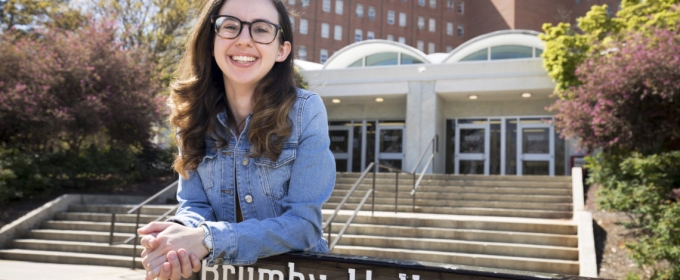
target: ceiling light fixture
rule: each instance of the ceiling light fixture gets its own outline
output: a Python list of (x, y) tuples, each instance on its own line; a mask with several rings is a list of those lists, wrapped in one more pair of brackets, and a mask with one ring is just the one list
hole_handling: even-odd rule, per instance
[(383, 102), (384, 100), (385, 99), (381, 97), (377, 97), (376, 99), (375, 97), (375, 102)]
[(529, 98), (532, 97), (532, 93), (528, 92), (525, 92), (521, 94), (521, 97), (525, 98)]
[(469, 95), (468, 97), (469, 99), (474, 100), (478, 99), (478, 95)]
[(337, 99), (332, 99), (331, 102), (336, 104), (341, 102), (341, 100), (336, 98)]

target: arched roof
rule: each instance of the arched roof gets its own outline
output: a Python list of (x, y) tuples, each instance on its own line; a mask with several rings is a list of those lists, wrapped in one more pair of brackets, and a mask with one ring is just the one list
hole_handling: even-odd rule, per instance
[(496, 46), (524, 46), (542, 50), (544, 48), (544, 44), (538, 37), (539, 32), (528, 30), (501, 30), (481, 35), (470, 40), (461, 45), (449, 53), (449, 55), (440, 63), (453, 63), (458, 62), (470, 55), (475, 53), (481, 50)]
[(323, 67), (323, 69), (335, 69), (348, 68), (351, 64), (364, 57), (381, 53), (399, 53), (408, 55), (420, 60), (424, 63), (428, 64), (430, 63), (426, 55), (419, 50), (404, 44), (388, 40), (373, 39), (354, 43), (343, 48), (334, 53), (326, 62)]

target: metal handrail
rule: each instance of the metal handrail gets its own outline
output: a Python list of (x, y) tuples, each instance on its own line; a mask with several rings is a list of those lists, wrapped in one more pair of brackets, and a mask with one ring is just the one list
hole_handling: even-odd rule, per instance
[[(367, 193), (364, 196), (362, 200), (355, 210), (352, 216), (346, 222), (341, 230), (333, 241), (329, 246), (329, 251), (331, 251), (338, 242), (349, 226), (358, 213), (364, 205), (369, 196), (373, 193), (373, 189), (369, 189)], [(330, 230), (329, 232), (329, 237), (330, 235)]]
[(437, 133), (433, 138), (428, 144), (426, 148), (421, 154), (417, 162), (410, 173), (414, 174), (417, 168), (420, 164), (425, 155), (428, 150), (428, 149), (432, 144), (432, 154), (437, 154), (438, 152), (438, 145), (439, 139)]
[[(141, 211), (142, 207), (154, 200), (176, 186), (179, 182), (179, 180), (174, 182), (141, 203), (137, 205), (127, 212), (127, 214), (131, 214), (136, 212), (136, 224), (135, 229), (139, 228), (139, 223)], [(127, 244), (132, 240), (137, 240), (139, 235), (136, 229), (134, 233), (135, 235), (121, 242), (113, 242), (113, 236), (115, 225), (115, 221), (116, 213), (111, 213), (111, 221), (109, 237), (109, 246), (116, 245)], [(135, 241), (133, 246), (132, 257), (132, 269), (135, 269), (136, 256), (136, 252), (137, 242)], [(175, 211), (180, 205), (176, 205), (175, 207), (161, 215), (154, 221), (158, 221), (162, 219), (169, 214)]]

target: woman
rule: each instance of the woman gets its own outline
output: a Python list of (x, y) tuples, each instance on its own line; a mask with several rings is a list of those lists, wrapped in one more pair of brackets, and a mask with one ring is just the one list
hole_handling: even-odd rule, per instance
[(140, 229), (144, 249), (142, 262), (147, 270), (147, 279), (178, 279), (181, 273), (185, 278), (200, 268), (199, 259), (206, 259), (209, 266), (216, 264), (248, 265), (263, 257), (293, 251), (328, 252), (327, 243), (322, 237), (322, 222), (321, 207), (331, 194), (335, 178), (335, 164), (329, 145), (326, 110), (319, 96), (311, 92), (295, 88), (293, 80), (293, 58), (290, 54), (293, 44), (292, 28), (287, 11), (280, 0), (216, 0), (204, 2), (196, 25), (191, 32), (185, 53), (179, 66), (177, 79), (172, 86), (170, 122), (178, 128), (178, 143), (181, 152), (173, 166), (181, 175), (177, 195), (180, 205), (176, 215), (165, 222), (151, 223)]

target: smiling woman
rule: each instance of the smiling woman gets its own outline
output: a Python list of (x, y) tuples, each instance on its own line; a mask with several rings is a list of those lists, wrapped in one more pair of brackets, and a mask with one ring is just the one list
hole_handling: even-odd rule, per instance
[(178, 145), (181, 151), (173, 166), (181, 175), (177, 195), (181, 205), (175, 216), (162, 223), (150, 223), (138, 231), (143, 234), (143, 263), (147, 270), (147, 279), (179, 279), (179, 275), (187, 277), (200, 269), (200, 259), (206, 260), (209, 266), (216, 264), (249, 265), (259, 258), (292, 251), (328, 252), (327, 243), (322, 237), (321, 207), (331, 194), (335, 178), (335, 164), (329, 145), (327, 115), (321, 98), (314, 93), (296, 88), (294, 80), (293, 58), (290, 52), (293, 46), (292, 29), (289, 15), (280, 0), (217, 0), (204, 2), (196, 25), (190, 33), (184, 56), (180, 63), (172, 86), (170, 122), (177, 127)]

